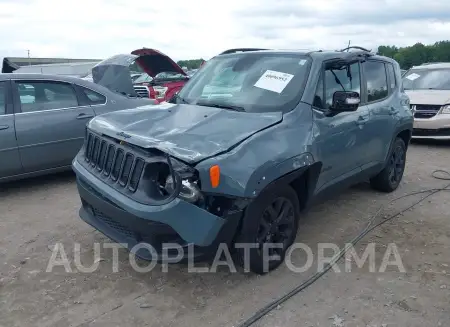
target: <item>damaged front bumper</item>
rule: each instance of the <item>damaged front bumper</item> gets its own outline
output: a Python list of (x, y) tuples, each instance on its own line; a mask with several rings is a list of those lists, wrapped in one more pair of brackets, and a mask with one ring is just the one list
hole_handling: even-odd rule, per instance
[[(183, 252), (185, 258), (189, 255), (196, 257), (205, 257), (211, 255), (220, 243), (231, 244), (237, 230), (242, 214), (242, 210), (229, 211), (226, 215), (222, 216), (215, 215), (196, 205), (177, 198), (170, 202), (162, 205), (148, 205), (137, 202), (113, 188), (92, 174), (75, 158), (72, 165), (77, 177), (77, 185), (82, 204), (80, 211), (80, 217), (86, 222), (113, 240), (124, 245), (131, 250), (138, 244), (146, 243), (151, 245), (156, 251), (158, 261), (171, 261), (162, 256), (165, 244), (175, 243), (183, 248), (194, 247), (194, 252)], [(136, 253), (138, 257), (148, 260), (154, 260), (154, 254), (145, 249)]]

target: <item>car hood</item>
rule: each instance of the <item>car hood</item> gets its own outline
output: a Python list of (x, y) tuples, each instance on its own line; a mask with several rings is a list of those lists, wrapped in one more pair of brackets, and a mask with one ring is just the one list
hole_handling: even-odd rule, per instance
[(281, 112), (265, 113), (255, 113), (237, 112), (223, 109), (192, 105), (163, 103), (159, 105), (144, 106), (133, 109), (113, 112), (98, 116), (90, 121), (88, 127), (97, 132), (146, 149), (157, 149), (169, 154), (174, 157), (189, 163), (195, 163), (202, 160), (228, 151), (236, 145), (252, 135), (282, 121), (283, 116)]
[(417, 104), (438, 105), (450, 104), (450, 90), (405, 90), (406, 94), (409, 96), (411, 104)]
[(158, 74), (162, 72), (176, 72), (187, 76), (180, 66), (175, 63), (171, 58), (159, 51), (154, 49), (143, 48), (135, 50), (130, 54), (118, 54), (102, 61), (92, 68), (92, 73), (93, 81), (116, 92), (137, 96), (133, 86), (133, 82), (131, 77), (130, 66), (135, 63), (138, 66), (146, 73), (153, 78)]

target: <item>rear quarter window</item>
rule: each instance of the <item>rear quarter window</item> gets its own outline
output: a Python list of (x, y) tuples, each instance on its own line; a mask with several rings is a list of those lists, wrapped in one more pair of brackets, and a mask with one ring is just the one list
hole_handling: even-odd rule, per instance
[(386, 63), (386, 66), (389, 78), (390, 88), (391, 90), (395, 89), (397, 85), (397, 81), (394, 67), (392, 64), (388, 63)]
[(89, 104), (95, 105), (104, 104), (106, 103), (106, 97), (99, 93), (92, 90), (86, 88), (82, 88), (82, 91), (88, 100)]

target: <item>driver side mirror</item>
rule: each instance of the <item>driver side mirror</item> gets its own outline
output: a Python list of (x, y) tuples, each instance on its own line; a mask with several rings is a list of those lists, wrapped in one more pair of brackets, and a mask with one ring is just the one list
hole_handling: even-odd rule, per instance
[(344, 112), (355, 111), (358, 109), (360, 102), (360, 96), (358, 92), (346, 91), (336, 91), (333, 95), (332, 105), (330, 110), (334, 112)]

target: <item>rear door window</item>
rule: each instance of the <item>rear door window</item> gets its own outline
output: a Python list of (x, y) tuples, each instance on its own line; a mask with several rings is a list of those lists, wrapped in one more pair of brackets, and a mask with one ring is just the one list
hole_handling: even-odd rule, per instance
[(386, 71), (384, 63), (379, 61), (368, 61), (363, 63), (363, 66), (366, 79), (366, 82), (368, 102), (372, 102), (379, 101), (383, 99), (388, 97), (388, 87)]
[(74, 89), (70, 84), (62, 82), (44, 81), (16, 81), (21, 105), (22, 112), (28, 112), (58, 109), (70, 108), (78, 106), (78, 101)]

